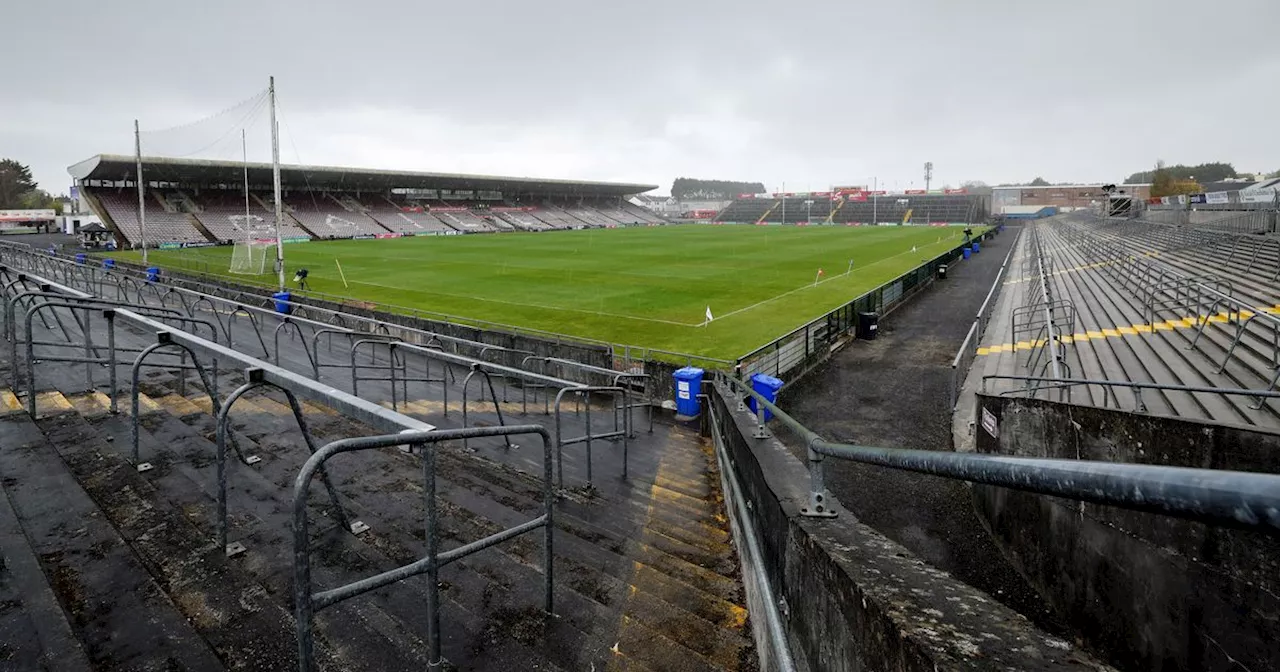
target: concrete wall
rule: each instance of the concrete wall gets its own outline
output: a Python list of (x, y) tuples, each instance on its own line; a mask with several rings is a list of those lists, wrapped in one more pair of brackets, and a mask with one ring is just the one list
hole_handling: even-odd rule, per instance
[(718, 386), (709, 388), (720, 426), (718, 430), (730, 455), (731, 466), (750, 504), (768, 578), (780, 602), (791, 650), (801, 666), (822, 672), (978, 670), (1103, 670), (1107, 668), (1064, 641), (1038, 631), (1025, 618), (910, 554), (907, 550), (859, 522), (832, 498), (828, 500), (840, 514), (834, 520), (801, 517), (798, 510), (806, 503), (807, 471), (779, 439), (752, 439), (753, 417), (737, 410), (737, 402)]
[[(976, 506), (1003, 547), (1046, 599), (1080, 629), (1087, 645), (1105, 652), (1118, 667), (1129, 670), (1259, 671), (1280, 669), (1280, 540), (1257, 533), (1223, 529), (1165, 517), (975, 485)], [(1280, 434), (1044, 401), (978, 395), (977, 450), (985, 453), (1280, 473)], [(983, 407), (998, 419), (997, 439), (981, 427)]]

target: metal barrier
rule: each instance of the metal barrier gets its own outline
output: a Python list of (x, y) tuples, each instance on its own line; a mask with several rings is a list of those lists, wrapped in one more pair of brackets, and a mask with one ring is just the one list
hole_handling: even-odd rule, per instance
[[(131, 449), (132, 461), (139, 472), (149, 471), (154, 467), (148, 462), (141, 462), (139, 453), (140, 393), (139, 383), (141, 370), (149, 356), (163, 348), (175, 348), (192, 357), (192, 364), (204, 384), (206, 393), (210, 397), (212, 410), (217, 415), (219, 407), (217, 381), (217, 357), (212, 359), (213, 374), (211, 378), (199, 361), (194, 350), (186, 344), (175, 341), (171, 331), (157, 331), (156, 342), (143, 349), (136, 358), (131, 369)], [(186, 368), (185, 364), (180, 367), (169, 366), (168, 368)], [(34, 403), (34, 393), (32, 397)]]
[(977, 311), (974, 321), (951, 363), (948, 406), (953, 412), (958, 404), (960, 390), (976, 356), (979, 345), (989, 323), (997, 302), (999, 293), (1007, 275), (1009, 264), (1014, 252), (1022, 239), (1023, 231), (1021, 230), (1011, 245), (984, 300)]
[[(1207, 241), (1240, 240), (1239, 236), (1232, 238), (1225, 234), (1200, 231), (1179, 232), (1171, 227), (1138, 222), (1110, 235), (1111, 240), (1105, 240), (1103, 234), (1074, 225), (1074, 231), (1084, 243), (1083, 248), (1096, 258), (1125, 258), (1132, 260), (1126, 278), (1131, 281), (1134, 294), (1142, 301), (1147, 325), (1153, 325), (1159, 312), (1171, 312), (1179, 320), (1190, 312), (1196, 321), (1196, 334), (1187, 349), (1196, 349), (1218, 366), (1218, 373), (1224, 373), (1233, 358), (1248, 366), (1236, 353), (1238, 347), (1250, 332), (1260, 342), (1269, 344), (1268, 352), (1257, 354), (1266, 358), (1273, 369), (1270, 380), (1258, 392), (1272, 390), (1280, 381), (1280, 318), (1269, 310), (1270, 306), (1260, 306), (1236, 296), (1235, 288), (1231, 282), (1216, 275), (1196, 276), (1183, 273), (1150, 257), (1140, 261), (1130, 247), (1131, 241), (1121, 240), (1121, 233), (1137, 237), (1147, 236), (1163, 242), (1169, 250), (1179, 246), (1196, 247)], [(1221, 362), (1215, 361), (1211, 353), (1199, 347), (1203, 335), (1214, 317), (1224, 314), (1228, 325), (1234, 321), (1236, 328)], [(1113, 267), (1103, 266), (1113, 273), (1119, 273)]]
[[(261, 368), (264, 381), (289, 389), (301, 398), (328, 406), (358, 421), (380, 430), (399, 431), (403, 429), (420, 430), (435, 429), (431, 425), (403, 415), (304, 376), (241, 353), (214, 341), (176, 329), (153, 318), (123, 307), (113, 308), (115, 320), (150, 333), (169, 332), (172, 342), (184, 345), (196, 355), (238, 364), (245, 368)], [(94, 298), (84, 292), (33, 274), (32, 281), (48, 285), (52, 291), (67, 295), (71, 299), (83, 300)]]
[(767, 408), (776, 419), (798, 435), (806, 447), (809, 476), (809, 502), (801, 511), (806, 516), (831, 517), (837, 514), (827, 504), (823, 460), (829, 457), (1081, 501), (1114, 506), (1280, 536), (1280, 475), (1205, 469), (1125, 464), (1094, 461), (1036, 458), (875, 447), (829, 442), (802, 425), (760, 394), (731, 376), (722, 376), (717, 380), (757, 400), (757, 438), (767, 437), (762, 412)]
[[(473, 375), (480, 374), (489, 380), (488, 386), (499, 422), (505, 422), (490, 376), (498, 376), (505, 380), (518, 380), (526, 391), (530, 384), (544, 388), (555, 388), (559, 390), (553, 404), (548, 404), (543, 413), (553, 413), (555, 417), (555, 448), (557, 457), (558, 483), (563, 488), (564, 478), (561, 457), (565, 446), (583, 443), (587, 444), (587, 484), (592, 484), (593, 474), (591, 441), (623, 439), (623, 477), (627, 477), (630, 428), (625, 420), (626, 414), (619, 415), (618, 409), (631, 407), (628, 389), (624, 386), (591, 386), (538, 373), (449, 353), (430, 347), (396, 341), (368, 340), (354, 343), (351, 350), (353, 363), (358, 348), (363, 345), (374, 347), (384, 345), (398, 352), (417, 354), (427, 360), (441, 361), (449, 372), (452, 366), (465, 366), (469, 372), (463, 383), (462, 411), (464, 427), (468, 421), (468, 384)], [(585, 409), (585, 435), (577, 437), (565, 437), (562, 431), (562, 403), (568, 394), (580, 395), (593, 392), (613, 394), (614, 430), (595, 434), (591, 421), (591, 405), (588, 397), (582, 405)], [(382, 367), (375, 364), (358, 366), (363, 369), (388, 370), (393, 374), (402, 369), (396, 366)], [(353, 382), (375, 380), (387, 383), (393, 380), (369, 376), (356, 376), (353, 367)], [(432, 379), (428, 382), (443, 382), (444, 375), (440, 379)], [(522, 403), (527, 413), (527, 395)], [(447, 415), (447, 393), (445, 394), (445, 410)], [(409, 380), (426, 380), (410, 377)], [(508, 440), (507, 447), (514, 447)], [(403, 376), (394, 380), (403, 381)]]
[[(562, 455), (564, 446), (585, 443), (586, 447), (587, 483), (593, 486), (592, 458), (592, 440), (621, 438), (623, 446), (623, 479), (628, 477), (628, 452), (629, 446), (628, 431), (625, 427), (619, 428), (616, 412), (613, 431), (593, 435), (591, 419), (590, 393), (597, 392), (620, 395), (624, 407), (628, 402), (626, 388), (606, 386), (577, 386), (562, 388), (557, 394), (554, 404), (557, 470), (559, 479), (558, 486), (564, 488)], [(579, 437), (565, 438), (562, 432), (562, 413), (561, 404), (566, 394), (586, 394), (584, 402), (585, 410), (585, 434)], [(613, 403), (616, 410), (617, 399)]]
[[(1135, 412), (1147, 413), (1147, 407), (1141, 396), (1141, 390), (1145, 389), (1253, 397), (1257, 399), (1254, 409), (1260, 409), (1268, 399), (1280, 398), (1280, 391), (1258, 390), (1141, 382), (1067, 378), (1059, 379), (1043, 377), (1004, 375), (993, 374), (983, 376), (982, 391), (986, 393), (986, 381), (991, 380), (1012, 380), (1027, 383), (1044, 383), (1031, 389), (1055, 389), (1065, 387), (1097, 385), (1110, 391), (1110, 399), (1115, 402), (1115, 408), (1122, 410), (1117, 396), (1114, 391), (1117, 388), (1129, 388), (1133, 391), (1135, 399)], [(1002, 397), (1022, 390), (1010, 390), (999, 393)], [(1104, 408), (1111, 408), (1106, 402), (1107, 397), (1104, 396)]]
[[(544, 528), (544, 612), (553, 612), (553, 542), (555, 497), (552, 474), (552, 443), (547, 430), (535, 424), (503, 427), (470, 428), (424, 432), (406, 432), (392, 435), (346, 439), (331, 443), (318, 450), (307, 460), (295, 482), (293, 500), (295, 616), (300, 671), (308, 672), (314, 668), (313, 620), (315, 612), (343, 601), (416, 575), (426, 574), (426, 622), (429, 669), (441, 669), (439, 570), (454, 561), (539, 528)], [(344, 453), (403, 445), (421, 447), (424, 488), (426, 553), (420, 560), (352, 583), (319, 592), (312, 592), (307, 505), (307, 497), (314, 474), (331, 458)], [(441, 552), (435, 476), (436, 444), (451, 440), (538, 433), (543, 443), (543, 514), (531, 520), (448, 551)]]
[[(251, 368), (245, 371), (246, 383), (234, 391), (219, 409), (215, 408), (216, 428), (218, 499), (217, 504), (218, 528), (218, 543), (228, 558), (247, 551), (243, 542), (228, 543), (228, 533), (226, 446), (230, 436), (229, 420), (231, 409), (240, 398), (250, 391), (260, 388), (273, 388), (280, 391), (285, 395), (311, 457), (317, 450), (302, 409), (296, 397), (289, 389), (266, 382), (263, 378), (261, 369)], [(357, 536), (368, 530), (368, 525), (359, 520), (351, 521), (342, 505), (325, 469), (322, 464), (319, 468), (322, 482), (329, 496), (334, 515), (344, 529)], [(261, 460), (255, 456), (247, 458), (240, 454), (239, 447), (234, 447), (242, 462), (247, 467)]]
[(631, 409), (642, 408), (648, 411), (648, 432), (653, 433), (653, 408), (655, 404), (651, 387), (652, 378), (649, 374), (636, 372), (622, 372), (558, 358), (530, 356), (522, 360), (522, 366), (526, 366), (532, 361), (540, 361), (544, 366), (542, 373), (546, 374), (545, 365), (552, 364), (560, 368), (567, 367), (603, 376), (609, 379), (608, 387), (625, 387), (631, 392), (635, 392), (634, 385), (638, 383), (642, 400), (622, 406), (615, 406), (615, 425), (619, 411), (623, 416), (623, 421), (630, 437), (634, 438), (635, 432)]

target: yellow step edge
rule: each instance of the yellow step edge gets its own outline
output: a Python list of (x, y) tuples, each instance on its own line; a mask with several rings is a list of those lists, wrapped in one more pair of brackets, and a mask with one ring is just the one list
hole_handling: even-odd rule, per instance
[(6, 413), (16, 412), (24, 410), (23, 406), (11, 389), (4, 388), (0, 390), (0, 413)]
[(190, 400), (175, 393), (172, 393), (155, 399), (159, 406), (168, 412), (179, 417), (203, 413), (203, 409), (190, 401)]
[(36, 393), (36, 413), (35, 417), (38, 419), (75, 411), (70, 403), (62, 393), (54, 391)]
[(68, 400), (76, 411), (81, 415), (87, 418), (93, 418), (108, 414), (110, 410), (110, 398), (105, 394), (96, 390), (92, 392), (68, 396)]
[[(163, 412), (165, 410), (158, 403), (146, 394), (139, 394), (139, 415)], [(127, 409), (131, 409), (131, 402), (126, 396), (122, 406)]]

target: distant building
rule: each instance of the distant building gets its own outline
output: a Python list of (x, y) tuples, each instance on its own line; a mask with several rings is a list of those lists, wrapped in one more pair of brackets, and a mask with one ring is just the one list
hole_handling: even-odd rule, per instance
[(632, 197), (632, 202), (647, 208), (654, 212), (667, 217), (679, 219), (686, 218), (703, 218), (708, 219), (715, 214), (706, 217), (706, 213), (715, 213), (725, 208), (732, 201), (724, 200), (678, 200), (670, 196), (657, 196), (645, 194), (639, 194)]
[[(1023, 211), (1028, 207), (1044, 208), (1051, 207), (1064, 212), (1099, 205), (1106, 198), (1101, 184), (1080, 185), (1020, 186), (996, 187), (992, 188), (992, 209), (995, 214)], [(1136, 199), (1146, 200), (1150, 193), (1150, 184), (1117, 184), (1116, 194), (1122, 193)]]

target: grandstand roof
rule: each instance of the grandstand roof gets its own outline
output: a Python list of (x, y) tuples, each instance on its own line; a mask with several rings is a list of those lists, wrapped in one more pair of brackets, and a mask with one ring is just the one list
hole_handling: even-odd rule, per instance
[(1259, 183), (1255, 180), (1225, 180), (1223, 181), (1211, 182), (1202, 184), (1202, 191), (1205, 193), (1227, 191), (1238, 191)]
[[(394, 188), (465, 190), (492, 190), (507, 193), (597, 196), (626, 196), (656, 189), (655, 185), (535, 178), (383, 170), (359, 168), (281, 164), (281, 179), (283, 187), (342, 190), (386, 190)], [(244, 177), (244, 162), (160, 157), (142, 157), (143, 171), (146, 180), (196, 184), (240, 184)], [(100, 154), (68, 167), (68, 171), (76, 180), (130, 181), (134, 179), (136, 160), (131, 156)], [(272, 180), (270, 164), (249, 162), (248, 169), (250, 183), (269, 184)]]
[[(1103, 187), (1103, 183), (1096, 183), (1094, 184), (1067, 184), (1038, 186), (1024, 185), (1005, 185), (992, 187), (993, 190), (1030, 190), (1071, 189), (1093, 188), (1096, 189)], [(1126, 183), (1122, 184), (1116, 184), (1117, 188), (1144, 187), (1150, 187), (1151, 183)]]

